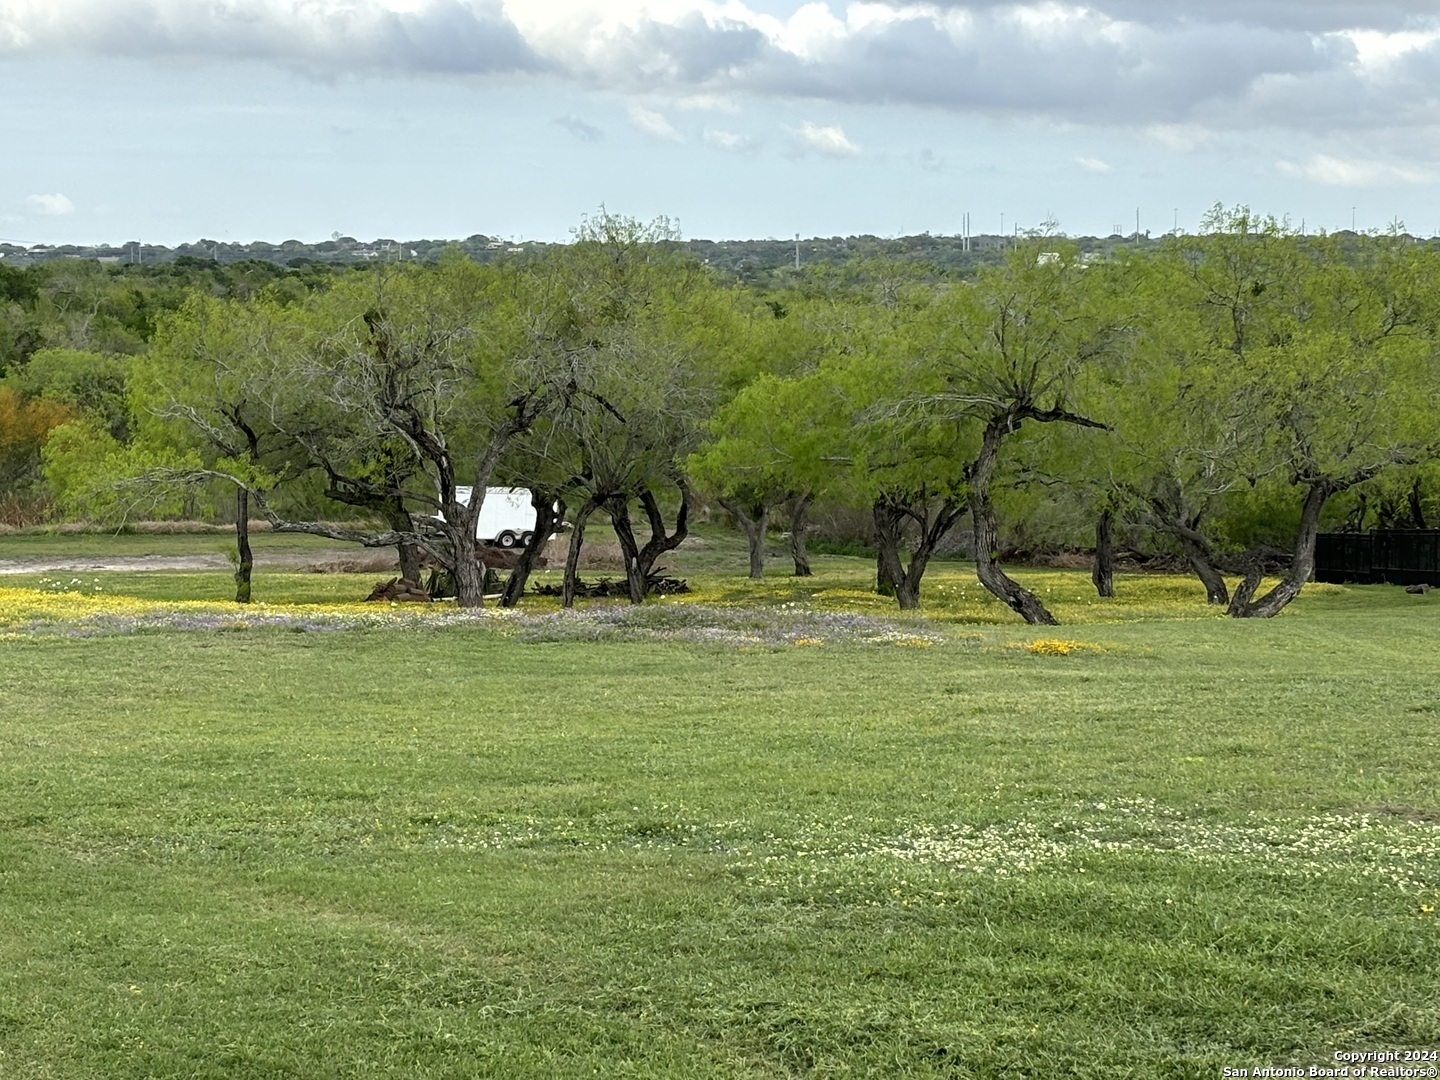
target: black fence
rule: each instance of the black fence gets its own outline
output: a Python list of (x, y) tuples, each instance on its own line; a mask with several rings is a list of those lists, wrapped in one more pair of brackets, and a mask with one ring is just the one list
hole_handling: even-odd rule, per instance
[(1440, 530), (1412, 530), (1408, 531), (1377, 531), (1366, 534), (1348, 533), (1321, 533), (1316, 539), (1315, 581), (1331, 583), (1391, 584), (1402, 585), (1425, 584), (1440, 586)]

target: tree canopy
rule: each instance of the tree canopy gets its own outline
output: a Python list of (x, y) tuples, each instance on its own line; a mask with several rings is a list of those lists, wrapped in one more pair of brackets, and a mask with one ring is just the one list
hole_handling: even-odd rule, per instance
[(408, 577), (428, 557), (452, 574), (462, 603), (480, 603), (484, 585), (474, 533), (487, 485), (525, 486), (535, 492), (537, 555), (559, 505), (572, 521), (568, 601), (587, 521), (599, 513), (620, 540), (631, 600), (644, 600), (657, 559), (684, 539), (698, 501), (726, 507), (749, 537), (751, 575), (764, 574), (766, 530), (785, 506), (797, 573), (805, 572), (808, 516), (815, 505), (864, 513), (876, 551), (877, 588), (916, 608), (927, 563), (948, 543), (970, 551), (981, 583), (1030, 622), (1052, 621), (1042, 602), (1001, 569), (1007, 537), (1061, 545), (1109, 547), (1112, 530), (1177, 553), (1205, 583), (1210, 599), (1237, 616), (1274, 615), (1311, 574), (1316, 532), (1327, 522), (1434, 520), (1440, 264), (1434, 251), (1399, 236), (1307, 237), (1241, 208), (1213, 212), (1203, 232), (1098, 259), (1055, 237), (1033, 236), (962, 279), (880, 255), (786, 274), (763, 289), (719, 277), (679, 244), (673, 224), (600, 213), (582, 222), (571, 244), (483, 265), (456, 251), (431, 264), (306, 273), (185, 264), (144, 279), (77, 262), (0, 278), (0, 468), (11, 499), (57, 500), (62, 512), (120, 515), (127, 503), (172, 508), (179, 492), (241, 522), (256, 508), (280, 527), (398, 549)]

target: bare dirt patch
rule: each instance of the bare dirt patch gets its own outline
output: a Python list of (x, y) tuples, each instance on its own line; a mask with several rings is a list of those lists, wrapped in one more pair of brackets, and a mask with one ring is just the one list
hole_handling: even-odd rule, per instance
[[(56, 556), (40, 555), (0, 560), (0, 575), (20, 575), (51, 572), (123, 572), (227, 570), (232, 565), (225, 554), (216, 552), (179, 555), (112, 556)], [(311, 567), (355, 559), (352, 548), (333, 551), (316, 551), (301, 553), (256, 554), (255, 564), (257, 568), (282, 569), (300, 571)]]

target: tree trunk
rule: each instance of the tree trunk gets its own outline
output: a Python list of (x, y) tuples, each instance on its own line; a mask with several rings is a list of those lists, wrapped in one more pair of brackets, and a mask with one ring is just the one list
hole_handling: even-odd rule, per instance
[(612, 521), (612, 526), (620, 546), (625, 569), (628, 596), (631, 603), (637, 605), (643, 603), (646, 592), (645, 577), (640, 564), (640, 550), (628, 512), (629, 497), (625, 495), (616, 495), (607, 500), (604, 506)]
[(501, 602), (503, 607), (513, 607), (519, 604), (529, 577), (538, 563), (551, 535), (563, 517), (565, 505), (554, 496), (554, 493), (532, 488), (532, 503), (536, 512), (536, 522), (529, 542), (525, 547), (506, 583)]
[(997, 546), (997, 530), (992, 510), (987, 504), (981, 507), (977, 498), (973, 508), (974, 537), (977, 577), (984, 587), (1032, 625), (1057, 625), (1058, 621), (1035, 595), (1005, 574), (996, 560)]
[[(881, 498), (872, 506), (879, 545), (879, 572), (888, 580), (902, 610), (916, 610), (920, 607), (921, 584), (929, 559), (938, 543), (964, 512), (964, 504), (953, 497), (946, 498), (932, 514), (930, 507), (932, 500), (922, 493), (911, 505), (907, 505), (892, 498)], [(901, 565), (900, 548), (904, 538), (904, 522), (907, 517), (919, 524), (919, 536), (909, 555), (908, 565)]]
[(734, 516), (746, 538), (749, 552), (749, 578), (760, 581), (764, 576), (764, 542), (769, 523), (770, 507), (763, 503), (757, 503), (748, 511), (737, 501), (719, 497), (719, 504)]
[(523, 401), (514, 406), (519, 411), (495, 431), (474, 464), (470, 477), (471, 494), (467, 505), (460, 505), (454, 462), (443, 442), (425, 429), (423, 424), (413, 420), (408, 432), (413, 442), (430, 447), (426, 455), (437, 468), (441, 507), (448, 523), (446, 532), (452, 543), (456, 561), (454, 571), (458, 604), (463, 607), (483, 607), (486, 569), (477, 562), (478, 545), (476, 533), (491, 477), (502, 454), (510, 439), (528, 430), (536, 415), (526, 412)]
[(814, 496), (809, 492), (792, 500), (790, 506), (790, 552), (794, 567), (794, 577), (808, 577), (813, 575), (808, 556), (806, 541), (808, 526), (807, 515)]
[(562, 586), (562, 607), (573, 608), (578, 578), (578, 567), (586, 524), (590, 516), (599, 504), (592, 495), (580, 508), (574, 521), (569, 542)]
[[(420, 582), (424, 552), (417, 544), (401, 541), (397, 546), (400, 575), (405, 580)], [(414, 532), (414, 524), (411, 514), (405, 509), (400, 499), (395, 499), (387, 506), (385, 514), (388, 523), (393, 531), (407, 533)]]
[[(907, 571), (896, 583), (895, 594), (899, 607), (903, 611), (914, 611), (920, 608), (920, 597), (919, 580), (924, 570), (924, 557), (913, 553)], [(911, 574), (919, 564), (919, 574)]]
[(473, 608), (484, 607), (485, 566), (479, 561), (477, 545), (472, 531), (462, 523), (462, 528), (446, 530), (450, 535), (455, 555), (454, 565), (451, 570), (456, 590), (457, 606)]
[(1215, 564), (1214, 553), (1207, 539), (1198, 531), (1204, 511), (1186, 511), (1184, 496), (1177, 483), (1171, 481), (1166, 492), (1152, 494), (1149, 501), (1154, 526), (1157, 530), (1168, 534), (1176, 540), (1187, 563), (1205, 587), (1208, 604), (1226, 606), (1230, 599), (1227, 585)]
[(1110, 598), (1114, 596), (1113, 573), (1113, 511), (1107, 507), (1100, 514), (1096, 524), (1095, 552), (1092, 573), (1092, 581), (1099, 597)]
[(998, 564), (998, 531), (989, 493), (998, 462), (999, 450), (1004, 437), (1019, 425), (1009, 416), (992, 418), (985, 431), (980, 452), (968, 471), (971, 487), (971, 503), (977, 578), (984, 587), (1032, 625), (1057, 625), (1057, 620), (1034, 594), (1006, 575)]
[[(877, 561), (877, 593), (881, 595), (899, 597), (899, 583), (905, 576), (900, 560), (899, 548), (903, 538), (900, 514), (892, 504), (883, 499), (877, 499), (871, 508), (876, 529)], [(904, 599), (899, 601), (904, 608)]]
[(253, 565), (253, 555), (249, 540), (249, 491), (243, 487), (238, 487), (236, 491), (236, 520), (235, 524), (237, 553), (237, 561), (234, 579), (236, 586), (236, 603), (247, 604), (251, 602), (251, 580)]
[(1202, 543), (1184, 535), (1178, 535), (1178, 539), (1186, 561), (1205, 587), (1207, 596), (1207, 604), (1223, 606), (1229, 602), (1228, 588), (1223, 577), (1212, 561), (1212, 554), (1207, 544)]
[(1257, 553), (1250, 559), (1243, 575), (1228, 603), (1226, 614), (1232, 617), (1243, 617), (1255, 593), (1262, 581), (1264, 569), (1262, 556)]
[(1232, 602), (1228, 614), (1241, 618), (1266, 618), (1275, 616), (1298, 595), (1310, 577), (1314, 567), (1315, 548), (1321, 514), (1325, 504), (1337, 488), (1329, 481), (1316, 481), (1308, 485), (1291, 564), (1288, 570), (1278, 583), (1260, 599), (1250, 602), (1249, 597), (1258, 585), (1258, 567), (1251, 572), (1257, 575), (1255, 583), (1245, 595), (1243, 603)]
[(651, 535), (644, 547), (638, 553), (637, 574), (643, 590), (641, 595), (648, 594), (655, 564), (660, 556), (680, 546), (688, 535), (688, 513), (692, 496), (688, 484), (682, 476), (674, 479), (680, 492), (681, 500), (676, 516), (674, 531), (669, 533), (653, 491), (647, 488), (640, 493), (640, 502), (646, 513)]
[(1417, 477), (1413, 482), (1408, 497), (1408, 502), (1412, 528), (1422, 530), (1427, 528), (1421, 497), (1421, 480)]

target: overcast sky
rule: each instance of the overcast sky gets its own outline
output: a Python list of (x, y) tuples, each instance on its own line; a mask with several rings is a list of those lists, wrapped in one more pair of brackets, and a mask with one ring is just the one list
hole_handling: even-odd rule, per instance
[(1090, 4), (944, 0), (929, 3), (739, 0), (0, 0), (0, 239), (30, 243), (281, 239), (463, 237), (474, 233), (556, 240), (598, 206), (639, 217), (674, 216), (687, 237), (958, 233), (968, 211), (976, 234), (1036, 226), (1049, 215), (1073, 235), (1144, 229), (1194, 228), (1209, 205), (1243, 203), (1313, 229), (1382, 228), (1398, 217), (1416, 234), (1440, 233), (1440, 0), (1097, 0)]

